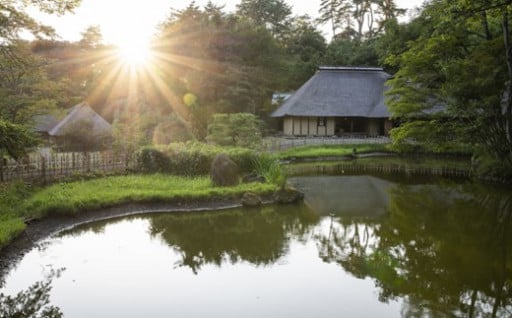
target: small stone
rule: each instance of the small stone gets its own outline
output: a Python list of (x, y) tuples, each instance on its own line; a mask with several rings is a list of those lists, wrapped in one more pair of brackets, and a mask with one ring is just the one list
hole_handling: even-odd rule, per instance
[(243, 196), (241, 202), (243, 206), (250, 207), (256, 207), (261, 205), (262, 204), (262, 200), (260, 196), (252, 192), (245, 192)]
[(292, 187), (287, 187), (279, 190), (275, 192), (274, 197), (274, 199), (277, 203), (282, 204), (289, 204), (297, 202), (303, 200), (304, 196), (304, 194), (296, 189)]

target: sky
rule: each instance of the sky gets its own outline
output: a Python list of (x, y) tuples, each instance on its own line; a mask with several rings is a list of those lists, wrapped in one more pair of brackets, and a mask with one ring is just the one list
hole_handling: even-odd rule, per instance
[[(79, 40), (83, 31), (90, 25), (100, 25), (105, 42), (117, 44), (129, 41), (135, 37), (142, 38), (149, 38), (154, 32), (156, 26), (168, 16), (172, 9), (181, 10), (189, 4), (192, 0), (83, 0), (81, 6), (75, 10), (75, 14), (67, 14), (60, 17), (44, 15), (33, 11), (33, 16), (40, 21), (54, 27), (61, 39), (71, 41)], [(293, 15), (299, 15), (308, 14), (313, 17), (317, 16), (321, 0), (304, 0), (298, 1), (286, 0), (293, 8)], [(399, 7), (410, 9), (421, 5), (424, 0), (395, 0)], [(216, 4), (225, 6), (226, 11), (234, 11), (240, 0), (211, 0)], [(195, 0), (196, 4), (203, 7), (209, 0)], [(329, 38), (327, 26), (323, 31), (325, 36)]]

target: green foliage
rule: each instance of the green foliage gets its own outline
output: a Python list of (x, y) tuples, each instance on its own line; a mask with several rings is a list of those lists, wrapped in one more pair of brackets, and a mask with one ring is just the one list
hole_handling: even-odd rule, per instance
[(323, 59), (323, 64), (334, 65), (348, 65), (371, 66), (379, 65), (378, 61), (378, 57), (374, 47), (376, 41), (370, 40), (362, 42), (352, 39), (340, 38), (332, 41), (327, 47), (325, 55)]
[(493, 182), (499, 183), (512, 184), (512, 166), (509, 162), (505, 161), (498, 160), (493, 156), (486, 152), (485, 148), (480, 148), (474, 152), (472, 159), (473, 168), (476, 174), (479, 178)]
[(13, 158), (17, 158), (26, 154), (26, 148), (33, 146), (38, 142), (33, 135), (29, 130), (22, 126), (5, 121), (0, 118), (0, 160), (4, 160), (2, 156), (4, 151)]
[[(28, 6), (33, 6), (45, 13), (52, 14), (62, 14), (71, 11), (80, 4), (80, 0), (63, 0), (33, 1), (3, 1), (0, 5), (0, 41), (2, 44), (9, 44), (13, 41), (17, 40), (22, 32), (28, 32), (35, 36), (49, 35), (53, 35), (53, 29), (40, 24), (27, 13)], [(5, 48), (3, 46), (0, 51)]]
[(245, 18), (250, 19), (253, 24), (257, 26), (264, 26), (268, 28), (273, 37), (282, 37), (287, 33), (289, 26), (289, 21), (292, 11), (292, 7), (282, 0), (242, 0), (237, 6), (238, 14)]
[(171, 168), (171, 162), (169, 157), (164, 153), (153, 147), (145, 147), (140, 149), (136, 155), (136, 171), (144, 173), (162, 173), (169, 172)]
[(162, 120), (158, 123), (154, 129), (153, 136), (153, 144), (160, 145), (166, 145), (173, 142), (186, 142), (195, 139), (189, 128), (186, 124), (182, 119), (175, 115), (170, 115), (170, 116)]
[(512, 35), (508, 30), (510, 4), (496, 1), (490, 1), (483, 4), (473, 1), (436, 1), (426, 4), (420, 17), (413, 22), (410, 29), (402, 30), (404, 36), (412, 35), (405, 51), (387, 38), (391, 53), (386, 60), (399, 70), (389, 82), (391, 88), (387, 95), (387, 104), (394, 117), (401, 119), (404, 123), (392, 133), (395, 146), (408, 148), (421, 147), (435, 151), (443, 151), (452, 144), (477, 146), (485, 148), (487, 154), (497, 161), (507, 162), (506, 166), (512, 166), (512, 95), (511, 74), (512, 60), (507, 52), (511, 51)]
[(223, 153), (227, 154), (238, 166), (241, 172), (250, 173), (253, 169), (254, 158), (258, 156), (256, 152), (247, 148), (233, 147), (222, 147), (210, 145), (198, 142), (188, 142), (186, 143), (172, 143), (166, 147), (146, 147), (141, 149), (136, 156), (136, 165), (135, 170), (145, 173), (154, 173), (159, 172), (185, 176), (201, 176), (209, 174), (212, 162), (217, 155)]
[(278, 157), (274, 155), (262, 153), (257, 157), (253, 161), (254, 172), (258, 175), (265, 177), (267, 181), (277, 185), (282, 189), (286, 184), (287, 179), (280, 162)]
[(393, 141), (390, 149), (400, 152), (409, 153), (432, 153), (471, 154), (473, 148), (470, 142), (457, 137), (464, 128), (462, 123), (456, 121), (458, 120), (449, 121), (441, 119), (440, 120), (434, 119), (428, 120), (419, 120), (406, 122), (391, 130), (390, 134)]
[(33, 189), (27, 184), (20, 182), (14, 182), (10, 184), (4, 184), (0, 183), (0, 248), (8, 243), (23, 231), (25, 227), (23, 220), (16, 209), (20, 206), (20, 202), (22, 202), (32, 194)]
[(230, 146), (251, 148), (255, 148), (261, 144), (261, 137), (260, 122), (257, 116), (247, 113), (237, 113), (235, 114), (215, 114), (213, 117), (213, 121), (209, 127), (209, 135), (207, 136), (207, 140), (221, 146)]

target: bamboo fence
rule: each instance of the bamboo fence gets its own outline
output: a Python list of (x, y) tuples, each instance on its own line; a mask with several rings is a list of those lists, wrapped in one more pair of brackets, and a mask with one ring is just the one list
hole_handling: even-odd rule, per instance
[(6, 182), (16, 180), (49, 182), (76, 174), (95, 172), (109, 172), (122, 171), (127, 169), (127, 156), (115, 154), (109, 151), (103, 152), (80, 152), (58, 153), (48, 155), (32, 154), (18, 160), (0, 160), (0, 182)]

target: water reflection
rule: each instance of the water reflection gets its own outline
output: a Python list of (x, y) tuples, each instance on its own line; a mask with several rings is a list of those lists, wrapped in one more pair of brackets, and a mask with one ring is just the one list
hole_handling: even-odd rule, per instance
[(387, 190), (393, 183), (373, 176), (315, 176), (313, 177), (301, 177), (291, 178), (289, 182), (305, 193), (305, 202), (316, 212), (323, 215), (328, 215), (334, 213), (341, 216), (377, 216), (385, 214), (389, 203)]
[(399, 298), (404, 299), (402, 317), (434, 317), (457, 316), (480, 317), (507, 317), (512, 315), (512, 234), (511, 230), (512, 197), (509, 191), (493, 190), (469, 184), (461, 185), (445, 183), (436, 185), (419, 185), (413, 186), (395, 185), (389, 189), (389, 206), (387, 216), (377, 219), (333, 218), (328, 233), (318, 237), (320, 257), (326, 261), (339, 264), (348, 272), (359, 278), (372, 277), (379, 290), (379, 299), (384, 302)]
[[(56, 260), (58, 266), (67, 268), (64, 279), (56, 279), (54, 295), (65, 312), (77, 316), (97, 316), (95, 311), (83, 311), (92, 302), (111, 316), (119, 316), (123, 307), (122, 316), (142, 316), (150, 308), (151, 316), (204, 316), (214, 313), (218, 316), (283, 316), (306, 317), (316, 316), (443, 317), (512, 317), (512, 194), (510, 190), (470, 184), (442, 181), (414, 184), (365, 176), (292, 178), (293, 182), (306, 192), (306, 205), (270, 206), (255, 210), (238, 209), (214, 212), (161, 214), (95, 223), (66, 232), (44, 244), (44, 248), (34, 254), (11, 277), (33, 274), (37, 268)], [(130, 303), (124, 299), (138, 299)]]
[(288, 243), (290, 239), (303, 240), (304, 235), (309, 232), (312, 226), (318, 222), (319, 217), (306, 207), (302, 205), (296, 205), (285, 207), (265, 207), (258, 211), (246, 211), (240, 210), (202, 213), (198, 214), (172, 214), (160, 215), (152, 218), (150, 231), (151, 235), (160, 237), (176, 252), (182, 257), (176, 265), (189, 267), (196, 274), (204, 264), (213, 264), (220, 266), (225, 262), (235, 263), (241, 261), (246, 261), (256, 265), (263, 265), (275, 263), (279, 258), (288, 253)]
[(44, 280), (36, 282), (25, 290), (19, 291), (15, 296), (6, 295), (0, 292), (0, 317), (11, 318), (20, 317), (34, 317), (57, 318), (63, 317), (63, 314), (59, 307), (50, 305), (50, 294), (52, 287), (52, 281), (54, 278), (59, 276), (63, 269), (51, 270)]

